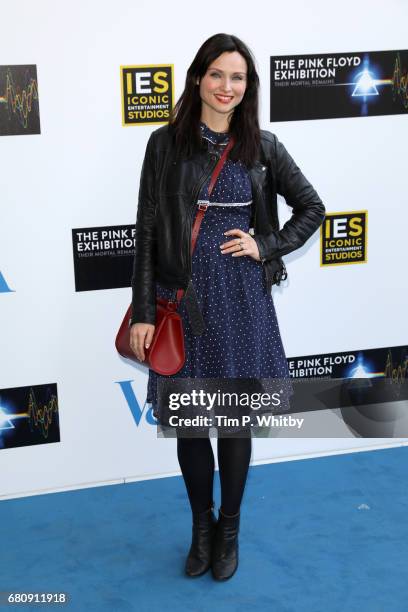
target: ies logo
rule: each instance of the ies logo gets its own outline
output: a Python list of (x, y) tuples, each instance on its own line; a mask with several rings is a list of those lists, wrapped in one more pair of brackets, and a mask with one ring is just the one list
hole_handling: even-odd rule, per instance
[(159, 64), (155, 65), (145, 65), (121, 66), (122, 115), (122, 126), (134, 125), (163, 124), (168, 122), (170, 113), (173, 107), (174, 93), (174, 73), (172, 64)]
[(361, 211), (342, 212), (336, 213), (326, 213), (325, 219), (320, 229), (320, 266), (367, 263), (367, 210)]

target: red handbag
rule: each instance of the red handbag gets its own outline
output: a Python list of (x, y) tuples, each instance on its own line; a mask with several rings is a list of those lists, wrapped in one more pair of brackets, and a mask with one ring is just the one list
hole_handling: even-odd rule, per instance
[[(145, 361), (139, 361), (130, 346), (130, 332), (132, 313), (132, 304), (129, 305), (116, 337), (115, 346), (120, 355), (144, 365), (161, 375), (172, 375), (178, 372), (183, 366), (185, 362), (184, 331), (181, 317), (177, 310), (179, 303), (183, 296), (185, 289), (177, 289), (176, 301), (156, 297), (156, 320), (154, 333), (150, 346), (144, 349), (145, 353)], [(235, 142), (232, 135), (212, 174), (208, 192), (209, 197), (229, 153)], [(199, 204), (197, 214), (192, 229), (191, 253), (193, 253), (201, 223), (208, 204)]]

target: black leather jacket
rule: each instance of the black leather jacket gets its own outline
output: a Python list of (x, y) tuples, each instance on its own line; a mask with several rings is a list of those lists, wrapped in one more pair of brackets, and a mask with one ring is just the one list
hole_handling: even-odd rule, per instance
[[(167, 288), (185, 288), (184, 298), (194, 333), (203, 333), (203, 323), (191, 281), (192, 266), (191, 257), (191, 233), (196, 201), (202, 186), (212, 172), (218, 160), (217, 156), (208, 150), (208, 142), (204, 141), (202, 150), (187, 158), (175, 160), (171, 136), (172, 126), (167, 124), (152, 132), (148, 141), (141, 173), (136, 223), (135, 250), (132, 280), (132, 314), (131, 323), (142, 322), (156, 324), (156, 303), (155, 280)], [(281, 257), (302, 246), (322, 224), (326, 210), (314, 187), (309, 183), (284, 146), (272, 132), (261, 130), (261, 156), (249, 170), (252, 186), (252, 235), (258, 247), (268, 292), (274, 283), (279, 283), (284, 267)], [(277, 207), (277, 194), (281, 194), (293, 209), (293, 214), (280, 231)]]

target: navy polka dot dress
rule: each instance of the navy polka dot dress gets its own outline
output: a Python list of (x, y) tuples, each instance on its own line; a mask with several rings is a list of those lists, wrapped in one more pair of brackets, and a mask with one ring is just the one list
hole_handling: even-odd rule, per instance
[[(220, 245), (239, 236), (223, 236), (226, 230), (238, 228), (248, 233), (250, 226), (252, 197), (251, 182), (245, 167), (239, 160), (235, 162), (227, 158), (209, 199), (208, 194), (210, 179), (203, 186), (196, 203), (209, 202), (200, 229), (192, 258), (192, 280), (206, 327), (201, 337), (192, 334), (185, 306), (181, 300), (178, 310), (183, 320), (185, 340), (186, 361), (182, 369), (176, 374), (168, 378), (184, 377), (213, 378), (290, 378), (271, 293), (267, 293), (262, 263), (247, 255), (234, 257), (229, 253), (222, 254)], [(229, 139), (228, 133), (215, 132), (200, 121), (201, 136), (208, 141), (208, 148), (221, 154)], [(149, 369), (149, 375), (146, 401), (152, 404), (153, 414), (160, 425), (160, 410), (157, 404), (157, 380), (162, 376)], [(156, 283), (156, 295), (169, 299), (174, 299), (175, 291)]]

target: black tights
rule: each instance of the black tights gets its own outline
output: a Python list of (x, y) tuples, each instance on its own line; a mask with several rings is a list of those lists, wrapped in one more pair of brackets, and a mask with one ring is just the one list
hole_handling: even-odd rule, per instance
[[(201, 438), (197, 437), (189, 438), (177, 437), (177, 455), (187, 491), (192, 511), (197, 512), (203, 512), (209, 508), (213, 500), (213, 486), (215, 462), (210, 437)], [(252, 438), (248, 437), (217, 437), (217, 451), (221, 490), (221, 510), (228, 515), (236, 514), (239, 510), (244, 491), (252, 448)]]

